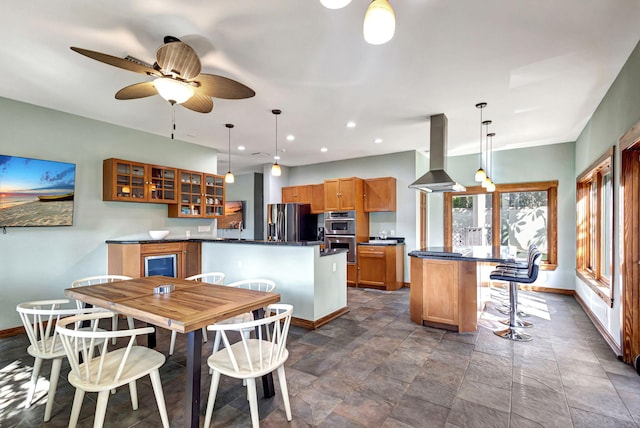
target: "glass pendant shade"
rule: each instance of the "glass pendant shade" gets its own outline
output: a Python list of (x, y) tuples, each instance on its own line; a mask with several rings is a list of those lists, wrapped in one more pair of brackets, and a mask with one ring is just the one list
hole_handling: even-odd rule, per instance
[(281, 168), (277, 161), (272, 166), (271, 172), (272, 176), (276, 176), (277, 177), (281, 176)]
[(225, 176), (225, 183), (233, 183), (235, 182), (235, 178), (231, 171), (228, 171)]
[(229, 167), (228, 171), (225, 176), (225, 183), (233, 183), (235, 182), (235, 178), (231, 171), (231, 163), (230, 159), (231, 151), (230, 147), (231, 143), (231, 130), (234, 126), (235, 125), (231, 124), (228, 123), (224, 126), (228, 128), (228, 166)]
[(320, 0), (320, 3), (325, 7), (329, 9), (340, 9), (348, 5), (351, 1), (352, 0)]
[(491, 179), (487, 176), (483, 181), (481, 185), (483, 188), (487, 189), (488, 187), (491, 183)]
[(482, 167), (480, 167), (476, 172), (474, 178), (476, 182), (483, 182), (487, 176), (486, 173)]
[(496, 188), (495, 184), (491, 181), (487, 188), (485, 189), (489, 192), (493, 192), (497, 189)]
[(175, 103), (180, 104), (185, 102), (193, 96), (195, 92), (193, 87), (171, 78), (158, 78), (153, 81), (153, 85), (154, 85), (161, 97), (173, 104)]
[(395, 31), (395, 14), (388, 0), (373, 0), (369, 6), (366, 13), (363, 26), (363, 34), (366, 42), (370, 44), (377, 45), (386, 43), (393, 38)]

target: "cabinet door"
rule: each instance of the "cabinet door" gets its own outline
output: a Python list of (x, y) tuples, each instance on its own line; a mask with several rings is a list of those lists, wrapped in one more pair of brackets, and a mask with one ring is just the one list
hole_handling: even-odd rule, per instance
[(350, 178), (344, 178), (339, 180), (339, 188), (338, 192), (339, 196), (339, 209), (344, 210), (353, 210), (357, 209), (357, 205), (356, 201), (357, 197), (357, 180), (354, 176)]
[(338, 194), (339, 194), (339, 179), (330, 179), (324, 181), (324, 207), (325, 211), (334, 211), (340, 209), (339, 200)]
[(103, 162), (103, 200), (108, 201), (120, 201), (145, 202), (147, 198), (146, 173), (146, 164), (138, 163), (116, 159), (108, 159)]
[(202, 174), (195, 172), (181, 170), (179, 173), (180, 180), (179, 203), (179, 217), (202, 217), (202, 199), (203, 191)]
[(364, 183), (364, 208), (365, 212), (373, 212), (396, 211), (396, 179), (393, 177), (384, 177), (380, 178), (366, 179)]
[(296, 186), (296, 202), (306, 204), (311, 204), (311, 186), (309, 185), (303, 185), (301, 186)]
[(434, 260), (426, 260), (424, 265), (425, 273), (423, 276), (424, 283), (423, 300), (423, 319), (432, 322), (458, 326), (459, 312), (458, 292), (459, 275), (458, 268), (458, 262), (454, 261)]
[(358, 248), (358, 285), (367, 285), (381, 287), (386, 287), (387, 269), (385, 247), (359, 245)]
[(224, 178), (223, 176), (208, 174), (204, 174), (204, 182), (205, 184), (203, 198), (203, 207), (204, 217), (211, 218), (220, 217), (224, 215), (224, 206), (225, 202), (224, 187)]
[(357, 282), (357, 264), (355, 263), (347, 263), (347, 285), (350, 286), (356, 286)]
[(296, 189), (295, 185), (290, 187), (283, 187), (281, 191), (282, 193), (282, 203), (292, 203), (297, 202), (296, 197)]
[(177, 186), (176, 182), (177, 178), (177, 169), (160, 166), (149, 165), (148, 168), (149, 175), (148, 179), (149, 191), (149, 195), (148, 202), (161, 203), (177, 203)]
[(311, 213), (314, 214), (324, 213), (324, 184), (316, 184), (314, 185), (310, 185), (311, 191)]

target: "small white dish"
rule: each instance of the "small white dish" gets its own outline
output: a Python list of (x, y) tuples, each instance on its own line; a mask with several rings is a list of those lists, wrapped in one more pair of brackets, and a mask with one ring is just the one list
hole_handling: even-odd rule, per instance
[(165, 237), (169, 235), (169, 231), (167, 230), (150, 230), (149, 233), (152, 239), (156, 240), (160, 240), (165, 238)]

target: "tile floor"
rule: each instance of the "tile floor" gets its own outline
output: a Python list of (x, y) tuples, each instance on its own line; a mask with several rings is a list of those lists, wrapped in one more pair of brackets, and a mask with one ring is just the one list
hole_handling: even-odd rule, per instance
[[(357, 289), (348, 289), (350, 313), (315, 331), (292, 327), (286, 371), (293, 413), (292, 427), (450, 427), (640, 427), (640, 378), (633, 368), (618, 361), (573, 297), (542, 293), (521, 293), (521, 300), (528, 306), (534, 326), (527, 330), (535, 338), (529, 343), (515, 343), (495, 336), (491, 331), (501, 325), (496, 321), (502, 317), (491, 302), (484, 313), (478, 333), (462, 335), (416, 325), (408, 320), (408, 289), (392, 292)], [(0, 340), (0, 427), (67, 427), (74, 390), (66, 381), (68, 366), (64, 366), (51, 422), (42, 423), (47, 384), (41, 377), (36, 401), (28, 411), (21, 408), (33, 360), (26, 353), (25, 335)], [(158, 427), (160, 422), (150, 384), (147, 379), (139, 383), (140, 409), (131, 411), (128, 388), (120, 388), (109, 400), (105, 427)], [(179, 336), (174, 356), (168, 358), (161, 373), (171, 426), (182, 426), (185, 350), (186, 340)], [(220, 427), (249, 427), (250, 423), (248, 406), (241, 383), (223, 378), (215, 408), (213, 425)], [(276, 397), (259, 401), (262, 427), (288, 426), (277, 384)], [(81, 413), (79, 427), (91, 427), (96, 396), (88, 393)], [(206, 405), (209, 383), (208, 370), (203, 369), (202, 392), (202, 415)], [(158, 350), (166, 352), (170, 335), (164, 331), (158, 331)], [(204, 362), (213, 345), (211, 339), (203, 348)], [(48, 377), (49, 363), (43, 363), (43, 375)]]

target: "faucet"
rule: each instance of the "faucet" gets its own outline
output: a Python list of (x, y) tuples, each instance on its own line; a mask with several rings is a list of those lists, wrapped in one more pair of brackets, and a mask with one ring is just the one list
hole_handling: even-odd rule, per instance
[(239, 238), (237, 239), (242, 240), (242, 232), (243, 226), (242, 221), (240, 221), (238, 222)]

